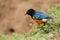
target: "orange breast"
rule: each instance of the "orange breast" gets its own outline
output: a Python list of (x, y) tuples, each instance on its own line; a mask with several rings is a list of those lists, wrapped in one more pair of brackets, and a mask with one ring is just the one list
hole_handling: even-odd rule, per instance
[(34, 20), (39, 26), (41, 24), (44, 23), (42, 20)]
[(41, 20), (36, 20), (32, 17), (33, 20), (39, 25), (43, 23), (45, 23)]

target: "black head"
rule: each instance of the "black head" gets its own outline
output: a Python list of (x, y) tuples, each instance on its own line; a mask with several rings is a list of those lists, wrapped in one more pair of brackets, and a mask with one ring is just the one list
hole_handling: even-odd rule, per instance
[(33, 9), (29, 9), (28, 11), (27, 9), (26, 15), (34, 16), (33, 15), (35, 14), (35, 10)]

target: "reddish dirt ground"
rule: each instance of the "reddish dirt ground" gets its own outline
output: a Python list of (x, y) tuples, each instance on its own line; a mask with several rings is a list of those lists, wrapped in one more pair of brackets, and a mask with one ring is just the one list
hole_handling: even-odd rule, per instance
[(29, 31), (32, 27), (31, 27), (28, 25), (31, 21), (32, 23), (32, 19), (28, 16), (25, 16), (26, 11), (31, 8), (32, 8), (38, 11), (43, 11), (44, 12), (49, 8), (57, 4), (60, 4), (60, 0), (33, 0), (35, 1), (31, 0), (0, 0), (0, 34), (7, 34), (12, 33), (8, 30), (11, 28), (12, 28), (16, 31), (15, 32), (22, 34), (24, 34)]

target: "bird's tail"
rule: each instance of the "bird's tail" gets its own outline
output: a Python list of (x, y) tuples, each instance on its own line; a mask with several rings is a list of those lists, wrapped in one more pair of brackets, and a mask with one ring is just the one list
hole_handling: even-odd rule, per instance
[(49, 16), (48, 15), (47, 19), (53, 19), (53, 17)]

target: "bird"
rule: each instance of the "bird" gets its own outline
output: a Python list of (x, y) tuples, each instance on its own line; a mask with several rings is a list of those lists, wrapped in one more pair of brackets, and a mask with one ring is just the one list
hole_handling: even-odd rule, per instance
[(45, 25), (48, 20), (53, 18), (47, 14), (46, 13), (37, 11), (33, 9), (29, 9), (27, 10), (25, 15), (29, 15), (38, 25), (44, 24)]

